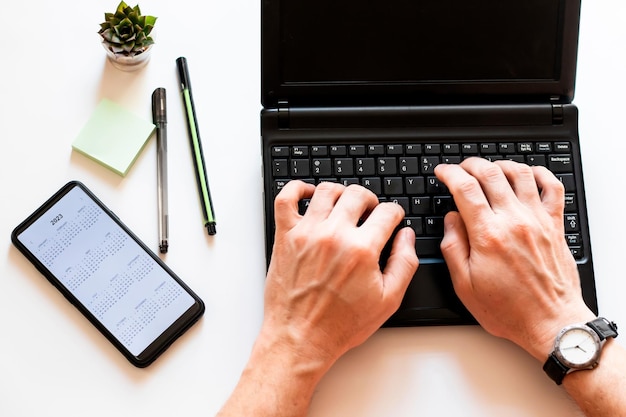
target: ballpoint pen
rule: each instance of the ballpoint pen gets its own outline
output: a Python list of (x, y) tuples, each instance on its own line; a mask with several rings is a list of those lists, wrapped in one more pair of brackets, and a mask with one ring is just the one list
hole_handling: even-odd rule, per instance
[(157, 189), (159, 226), (158, 230), (159, 234), (159, 248), (161, 253), (167, 253), (169, 244), (168, 239), (168, 191), (167, 168), (167, 135), (166, 126), (167, 122), (166, 101), (166, 90), (163, 88), (156, 88), (152, 95), (152, 102), (153, 122), (156, 126), (157, 138)]
[(206, 169), (195, 111), (194, 103), (192, 95), (189, 75), (186, 57), (180, 57), (176, 60), (179, 78), (181, 86), (183, 102), (185, 106), (191, 149), (195, 164), (194, 165), (199, 194), (200, 194), (204, 219), (204, 225), (207, 229), (209, 235), (216, 235), (216, 225)]

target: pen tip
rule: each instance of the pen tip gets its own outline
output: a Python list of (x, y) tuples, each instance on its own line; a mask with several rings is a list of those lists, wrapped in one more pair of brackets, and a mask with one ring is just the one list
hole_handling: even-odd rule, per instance
[(167, 253), (168, 251), (168, 243), (166, 242), (162, 242), (159, 246), (160, 252), (163, 253)]
[(206, 227), (209, 235), (215, 235), (216, 233), (216, 222), (206, 223)]

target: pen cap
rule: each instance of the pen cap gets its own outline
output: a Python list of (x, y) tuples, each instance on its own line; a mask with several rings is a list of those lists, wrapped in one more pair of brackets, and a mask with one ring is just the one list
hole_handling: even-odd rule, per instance
[(158, 88), (153, 91), (152, 97), (152, 101), (153, 123), (167, 123), (166, 104), (166, 90), (163, 88)]
[(190, 88), (190, 82), (188, 68), (187, 61), (185, 57), (179, 57), (176, 61), (178, 70), (179, 78), (181, 85), (182, 90)]

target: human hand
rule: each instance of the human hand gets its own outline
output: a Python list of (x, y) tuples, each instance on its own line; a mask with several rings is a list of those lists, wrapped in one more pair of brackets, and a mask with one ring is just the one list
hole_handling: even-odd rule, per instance
[(587, 321), (595, 317), (583, 302), (577, 267), (564, 239), (563, 211), (564, 207), (564, 187), (545, 167), (530, 167), (510, 161), (489, 162), (479, 158), (469, 158), (459, 165), (439, 165), (434, 173), (447, 186), (454, 198), (459, 212), (451, 212), (446, 216), (444, 236), (441, 246), (457, 295), (485, 330), (497, 336), (506, 338), (516, 343), (543, 362), (551, 351), (555, 336), (564, 325)]
[[(346, 351), (362, 343), (381, 326), (398, 307), (418, 264), (414, 246), (415, 233), (409, 228), (400, 229), (394, 240), (390, 256), (384, 271), (380, 270), (379, 261), (380, 253), (405, 214), (398, 204), (380, 203), (374, 194), (360, 186), (348, 186), (331, 183), (322, 183), (316, 187), (299, 181), (290, 181), (275, 199), (276, 232), (273, 252), (267, 276), (265, 294), (265, 313), (262, 335), (274, 334), (307, 359), (321, 360), (329, 366)], [(304, 217), (298, 213), (298, 200), (312, 198)]]

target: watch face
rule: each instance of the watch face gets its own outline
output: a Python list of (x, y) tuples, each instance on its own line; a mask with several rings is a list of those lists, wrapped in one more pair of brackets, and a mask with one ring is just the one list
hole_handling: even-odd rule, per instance
[(565, 365), (571, 368), (585, 368), (592, 367), (596, 365), (600, 350), (600, 340), (597, 334), (591, 329), (584, 326), (572, 326), (564, 329), (557, 338), (555, 345), (555, 354)]

